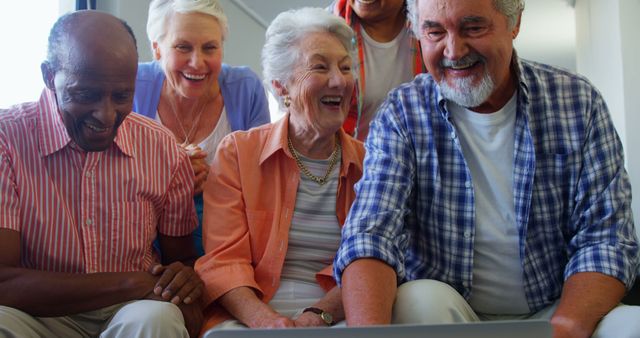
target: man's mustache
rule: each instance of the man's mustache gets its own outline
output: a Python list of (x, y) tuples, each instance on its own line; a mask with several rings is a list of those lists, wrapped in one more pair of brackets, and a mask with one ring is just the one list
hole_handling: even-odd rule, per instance
[(467, 68), (479, 62), (485, 63), (485, 58), (478, 53), (472, 52), (457, 60), (451, 60), (444, 57), (440, 62), (440, 67), (445, 68), (451, 68), (460, 69)]

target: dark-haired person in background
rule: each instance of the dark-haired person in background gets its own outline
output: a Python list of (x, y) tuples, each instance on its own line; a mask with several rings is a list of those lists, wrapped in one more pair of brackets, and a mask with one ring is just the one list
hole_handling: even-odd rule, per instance
[(344, 18), (354, 31), (357, 51), (357, 59), (353, 61), (358, 78), (349, 112), (344, 125), (345, 131), (363, 141), (368, 134), (370, 123), (373, 119), (378, 109), (387, 96), (388, 92), (402, 83), (411, 81), (416, 74), (427, 72), (423, 62), (419, 43), (413, 34), (407, 15), (406, 0), (336, 0), (328, 7), (334, 14)]

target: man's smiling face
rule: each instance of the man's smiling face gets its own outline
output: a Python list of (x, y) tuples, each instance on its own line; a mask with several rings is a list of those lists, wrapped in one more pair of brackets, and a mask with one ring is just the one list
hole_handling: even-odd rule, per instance
[[(501, 107), (503, 93), (510, 96), (513, 91), (513, 75), (510, 68), (513, 51), (513, 40), (517, 35), (520, 26), (510, 27), (508, 18), (495, 8), (492, 0), (417, 0), (419, 23), (419, 36), (423, 52), (423, 60), (435, 80), (441, 87), (446, 87), (452, 95), (464, 99), (474, 95), (477, 99), (461, 104), (472, 108), (479, 106), (495, 111)], [(456, 98), (444, 96), (457, 102)]]

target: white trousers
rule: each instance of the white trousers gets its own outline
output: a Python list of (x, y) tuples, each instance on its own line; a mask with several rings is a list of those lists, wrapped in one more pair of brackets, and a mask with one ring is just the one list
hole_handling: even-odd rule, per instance
[(0, 305), (0, 338), (37, 338), (46, 337), (79, 338), (99, 337), (104, 338), (127, 337), (142, 337), (146, 338), (159, 337), (176, 337), (189, 338), (182, 314), (178, 307), (171, 303), (151, 300), (140, 300), (111, 306), (96, 310), (74, 315), (59, 317), (35, 317), (16, 309)]
[[(445, 283), (433, 280), (417, 280), (402, 284), (398, 289), (393, 310), (392, 323), (397, 324), (440, 324), (473, 322), (491, 320), (538, 319), (550, 319), (555, 311), (557, 303), (547, 307), (538, 312), (531, 315), (482, 315), (475, 313), (471, 307), (457, 291)], [(640, 307), (636, 306), (619, 305), (611, 311), (601, 320), (591, 338), (640, 338)]]

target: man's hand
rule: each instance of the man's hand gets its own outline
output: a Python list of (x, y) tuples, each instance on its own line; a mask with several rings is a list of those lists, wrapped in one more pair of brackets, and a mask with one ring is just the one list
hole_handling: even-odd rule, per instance
[(188, 145), (183, 147), (189, 156), (194, 173), (195, 177), (194, 188), (194, 195), (201, 194), (203, 190), (203, 186), (208, 176), (209, 171), (209, 167), (205, 160), (207, 155), (202, 149), (195, 145)]
[(587, 338), (591, 336), (601, 319), (619, 304), (625, 292), (625, 285), (616, 278), (595, 272), (580, 272), (569, 277), (564, 284), (559, 304), (551, 319), (554, 332), (553, 338)]
[(563, 318), (562, 319), (556, 316), (557, 317), (552, 318), (551, 323), (553, 327), (553, 338), (587, 338), (591, 336), (590, 330), (586, 330), (580, 327), (574, 322), (569, 319)]
[(163, 300), (172, 302), (173, 304), (180, 305), (181, 303), (188, 304), (192, 304), (198, 300), (203, 293), (203, 283), (192, 267), (184, 265), (180, 262), (175, 262), (165, 266), (158, 264), (151, 267), (150, 273), (156, 276), (160, 276), (153, 289), (153, 294), (159, 297)]

